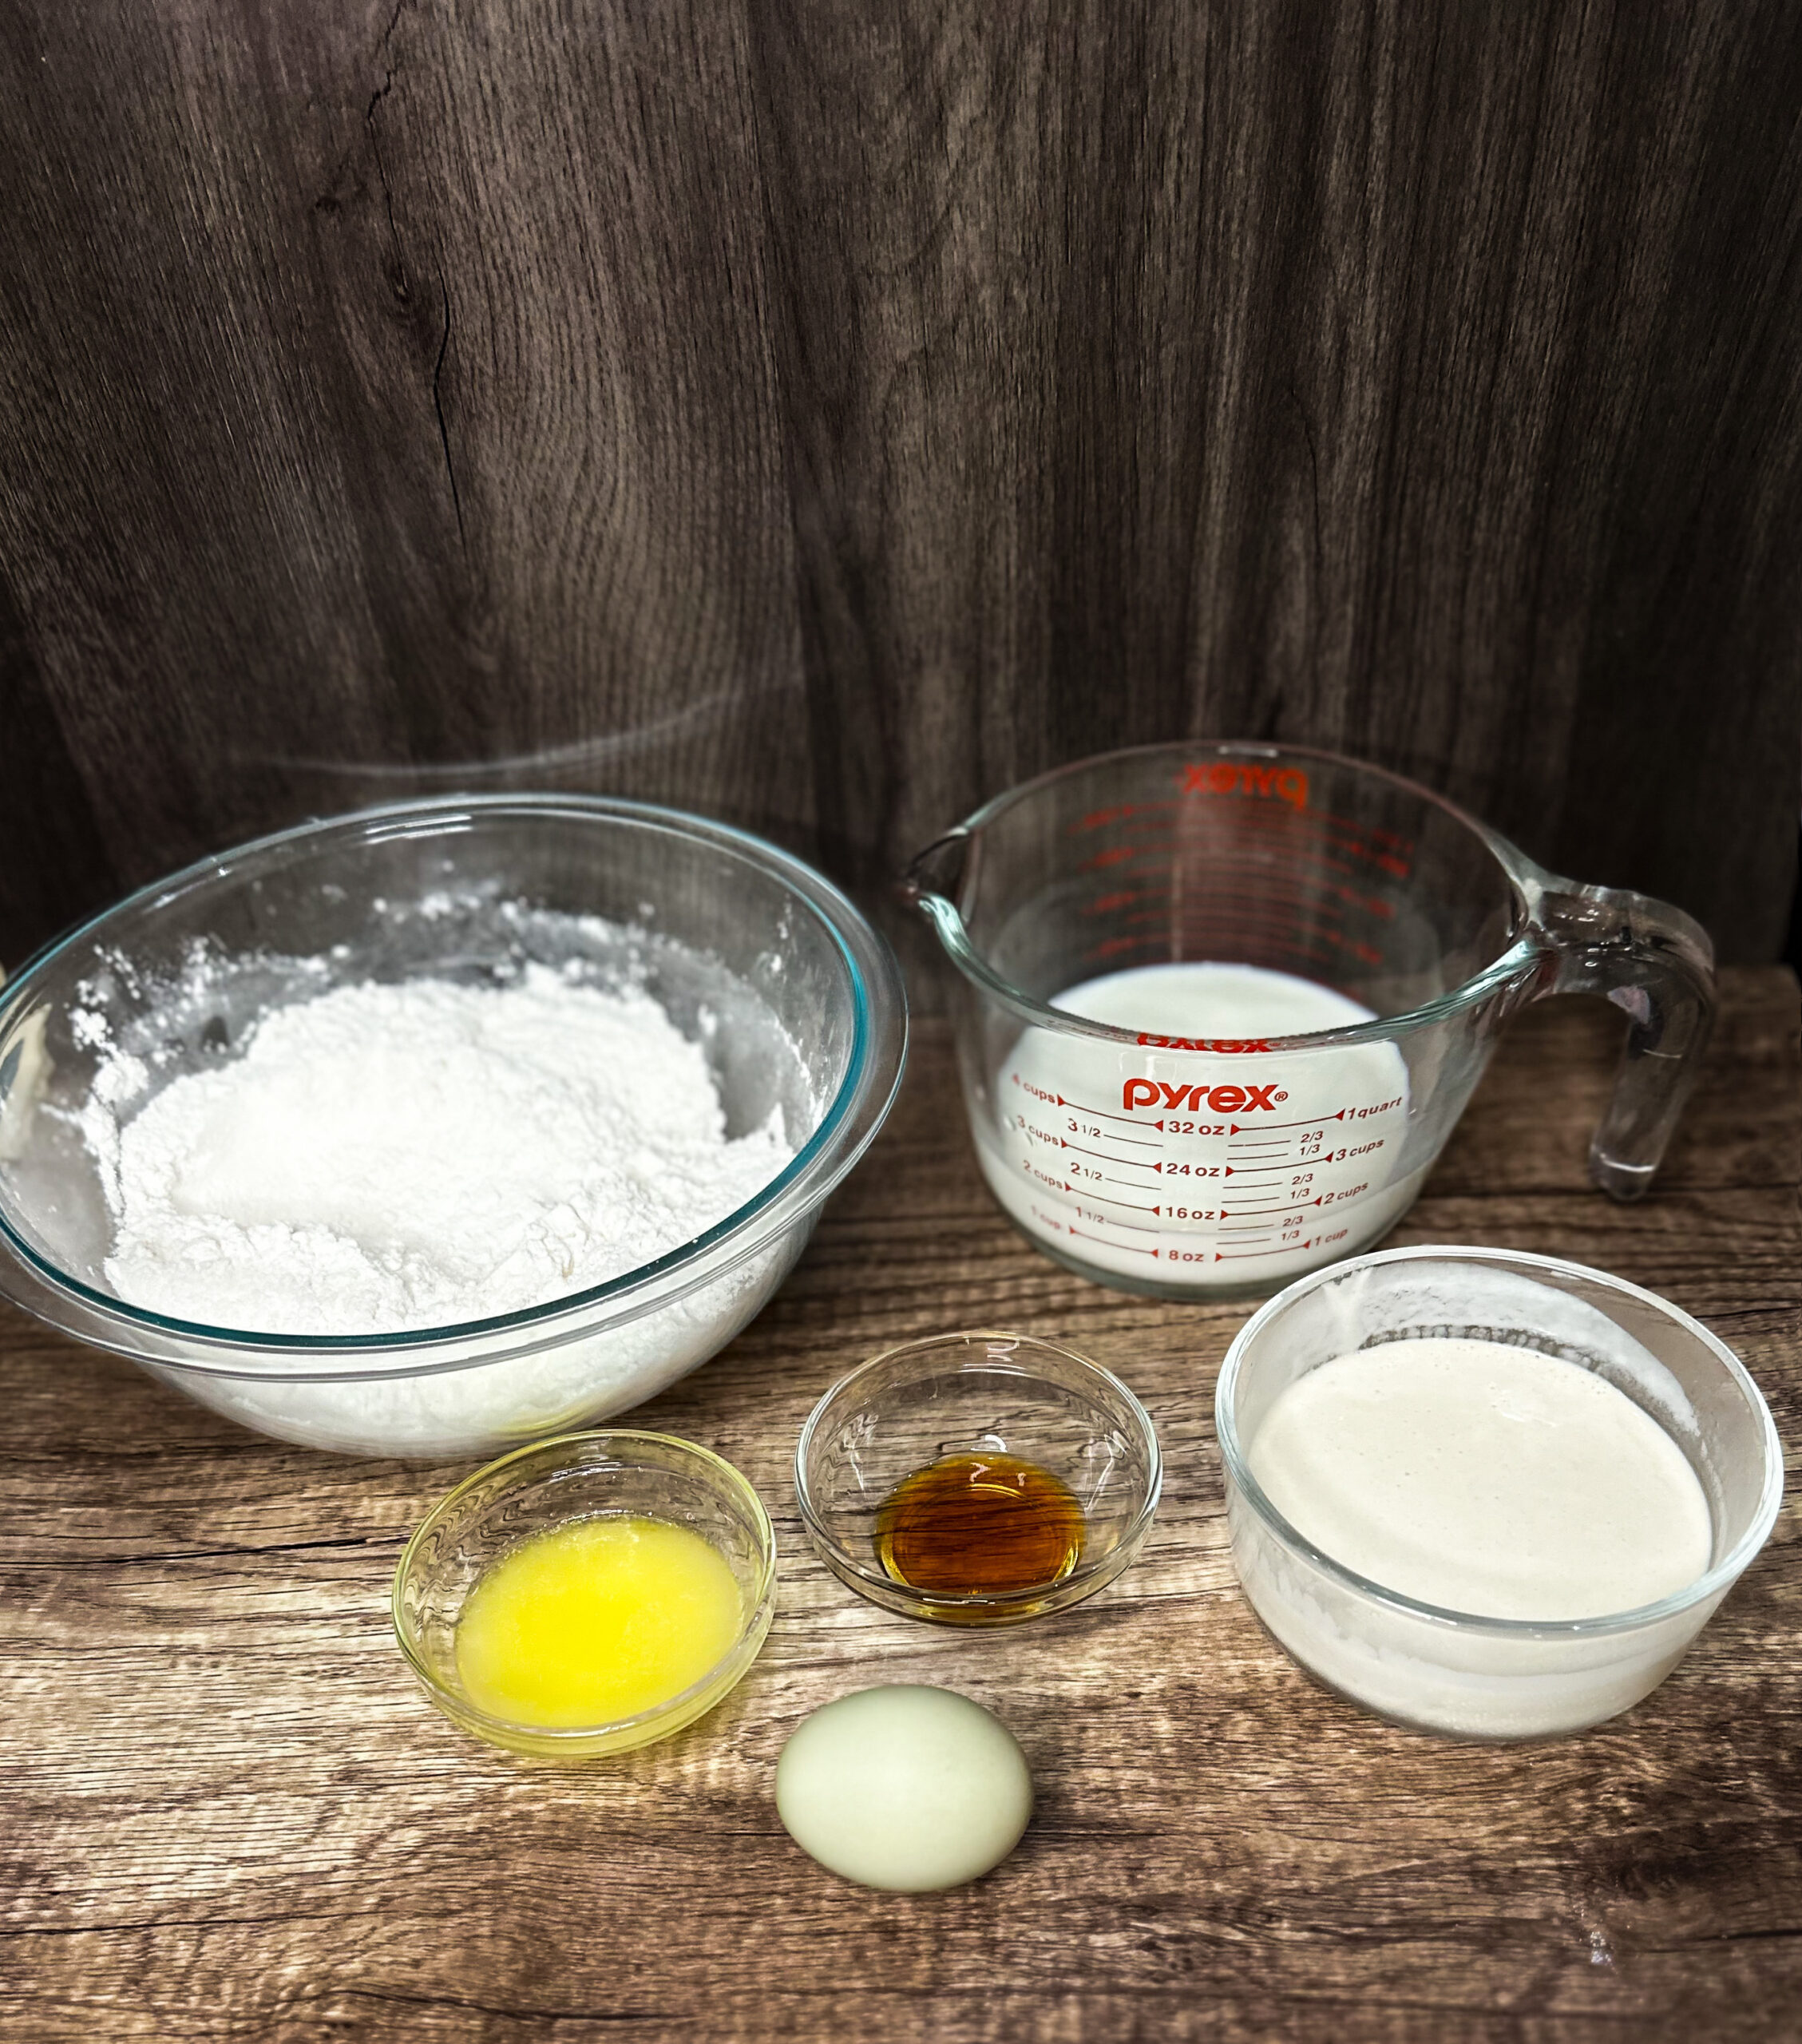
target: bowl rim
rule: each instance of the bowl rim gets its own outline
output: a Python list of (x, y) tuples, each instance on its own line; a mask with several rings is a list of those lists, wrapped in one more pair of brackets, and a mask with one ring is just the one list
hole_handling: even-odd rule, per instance
[[(834, 1382), (817, 1401), (800, 1431), (794, 1459), (794, 1481), (800, 1515), (810, 1543), (843, 1581), (881, 1588), (886, 1597), (909, 1595), (937, 1609), (973, 1613), (1008, 1610), (1056, 1592), (1067, 1605), (1115, 1579), (1129, 1563), (1154, 1517), (1161, 1496), (1163, 1460), (1154, 1424), (1143, 1404), (1115, 1372), (1061, 1343), (1020, 1330), (977, 1329), (954, 1330), (897, 1343), (863, 1360)], [(830, 1411), (880, 1366), (902, 1355), (957, 1349), (975, 1356), (974, 1343), (1003, 1343), (1056, 1354), (1123, 1405), (1147, 1458), (1146, 1487), (1130, 1522), (1107, 1552), (1078, 1564), (1063, 1575), (1004, 1593), (917, 1590), (845, 1547), (828, 1532), (813, 1498), (806, 1468), (816, 1434)], [(996, 1357), (986, 1349), (981, 1362), (968, 1367), (1026, 1378), (1035, 1373)]]
[[(391, 1625), (403, 1655), (434, 1701), (459, 1725), (500, 1745), (554, 1753), (605, 1740), (621, 1750), (648, 1741), (630, 1736), (668, 1722), (672, 1733), (701, 1713), (688, 1708), (706, 1696), (708, 1707), (722, 1698), (756, 1660), (772, 1618), (778, 1568), (773, 1523), (759, 1493), (743, 1472), (717, 1452), (687, 1438), (651, 1429), (607, 1428), (560, 1434), (513, 1450), (485, 1464), (457, 1483), (427, 1511), (406, 1543), (392, 1578), (390, 1605)], [(754, 1594), (747, 1595), (741, 1626), (731, 1646), (709, 1670), (675, 1695), (625, 1717), (576, 1727), (546, 1727), (523, 1724), (488, 1712), (444, 1683), (420, 1654), (403, 1619), (403, 1592), (418, 1551), (429, 1535), (444, 1523), (469, 1490), (514, 1464), (549, 1456), (556, 1466), (533, 1476), (586, 1465), (572, 1450), (592, 1448), (602, 1443), (675, 1448), (717, 1493), (743, 1509), (757, 1540), (758, 1566)], [(730, 1671), (732, 1679), (711, 1695)]]
[[(1215, 1429), (1230, 1493), (1234, 1488), (1279, 1543), (1304, 1556), (1334, 1582), (1417, 1621), (1465, 1634), (1483, 1633), (1516, 1638), (1579, 1640), (1641, 1631), (1673, 1618), (1730, 1588), (1768, 1539), (1782, 1501), (1784, 1469), (1782, 1447), (1767, 1401), (1734, 1352), (1697, 1320), (1661, 1296), (1609, 1273), (1566, 1259), (1528, 1252), (1468, 1245), (1409, 1245), (1355, 1257), (1307, 1274), (1269, 1299), (1236, 1333), (1220, 1368), (1215, 1392)], [(1230, 1407), (1246, 1354), (1257, 1337), (1302, 1294), (1364, 1268), (1434, 1260), (1486, 1263), (1508, 1269), (1577, 1277), (1630, 1298), (1691, 1335), (1718, 1359), (1755, 1416), (1762, 1421), (1763, 1482), (1757, 1505), (1745, 1532), (1722, 1560), (1682, 1587), (1651, 1603), (1619, 1611), (1572, 1619), (1509, 1618), (1465, 1612), (1426, 1602), (1365, 1577), (1317, 1547), (1288, 1520), (1263, 1491), (1248, 1468)]]
[[(779, 1172), (747, 1201), (693, 1238), (600, 1285), (510, 1313), (425, 1328), (358, 1334), (285, 1334), (177, 1319), (97, 1289), (46, 1260), (18, 1230), (0, 1200), (0, 1246), (56, 1300), (70, 1301), (105, 1321), (106, 1345), (141, 1361), (202, 1373), (291, 1380), (411, 1376), (474, 1367), (563, 1345), (670, 1305), (754, 1255), (798, 1219), (815, 1210), (856, 1163), (887, 1118), (905, 1072), (909, 1031), (905, 984), (889, 945), (846, 895), (806, 862), (752, 833), (683, 810), (621, 798), (513, 792), (418, 798), (317, 818), (207, 857), (139, 889), (39, 948), (0, 988), (0, 1039), (32, 1003), (50, 967), (78, 946), (104, 939), (107, 927), (135, 910), (156, 908), (197, 888), (240, 877), (245, 865), (301, 858), (312, 846), (335, 838), (450, 836), (475, 830), (481, 818), (520, 814), (657, 830), (702, 843), (782, 881), (822, 926), (845, 965), (852, 995), (852, 1044), (845, 1072), (815, 1130)], [(228, 1351), (229, 1361), (134, 1344), (137, 1332)], [(518, 1337), (472, 1354), (431, 1352), (497, 1337)], [(91, 1340), (96, 1330), (52, 1319), (63, 1331)], [(17, 1299), (30, 1311), (50, 1320), (35, 1299)]]

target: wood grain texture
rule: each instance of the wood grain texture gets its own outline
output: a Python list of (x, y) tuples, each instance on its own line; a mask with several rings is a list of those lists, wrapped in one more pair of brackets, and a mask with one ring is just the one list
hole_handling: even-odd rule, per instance
[(1802, 665), (1802, 15), (1787, 2), (1149, 0), (1098, 6), (913, 0), (874, 13), (822, 0), (168, 0), (154, 8), (22, 0), (0, 28), (0, 956), (9, 960), (100, 894), (293, 817), (428, 786), (554, 785), (664, 798), (763, 828), (865, 889), (986, 794), (1082, 753), (1187, 733), (1324, 743), (1418, 774), (1577, 876), (1661, 893), (1701, 916), (1729, 957), (1776, 957), (1794, 874)]
[[(1243, 1305), (1183, 1307), (1103, 1292), (1037, 1257), (999, 1217), (969, 1159), (947, 1043), (927, 1024), (897, 1111), (772, 1306), (718, 1360), (644, 1410), (644, 1418), (717, 1446), (758, 1483), (777, 1519), (782, 1587), (769, 1646), (735, 1697), (673, 1743), (587, 1769), (531, 1766), (460, 1738), (413, 1689), (385, 1626), (387, 1582), (406, 1531), (461, 1469), (350, 1461), (263, 1442), (10, 1314), (0, 1326), (0, 2035), (22, 2039), (635, 2039), (1233, 2040), (1769, 2039), (1792, 2034), (1802, 1984), (1802, 1506), (1795, 1474), (1776, 1535), (1672, 1679), (1632, 1713), (1582, 1737), (1513, 1747), (1447, 1743), (1388, 1728), (1310, 1685), (1263, 1635), (1234, 1586), (1211, 1420), (1213, 1380)], [(913, 1624), (862, 1605), (811, 1559), (795, 1519), (788, 1458), (809, 1405), (843, 1367), (889, 1341), (957, 1325), (1011, 1324), (1062, 1337), (1123, 1371), (1151, 1405), (1166, 1454), (1166, 1499), (1142, 1560), (1093, 1603), (1010, 1634), (974, 1638)], [(1722, 1037), (1654, 1194), (1618, 1208), (1582, 1187), (1583, 1140), (1606, 1095), (1619, 1019), (1597, 1003), (1551, 1003), (1518, 1022), (1400, 1238), (1489, 1242), (1574, 1255), (1655, 1287), (1719, 1329), (1760, 1380), (1788, 1442), (1802, 1440), (1802, 1104), (1794, 980), (1773, 969), (1729, 975)], [(845, 1689), (889, 1678), (964, 1688), (1014, 1726), (1036, 1766), (1040, 1804), (1022, 1849), (991, 1880), (944, 1897), (878, 1898), (824, 1876), (786, 1841), (770, 1796), (774, 1759), (801, 1715)]]

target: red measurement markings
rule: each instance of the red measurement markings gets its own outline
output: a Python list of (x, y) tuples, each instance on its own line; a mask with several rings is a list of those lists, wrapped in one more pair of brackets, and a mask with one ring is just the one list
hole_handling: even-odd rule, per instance
[[(1162, 1206), (1120, 1202), (1111, 1195), (1090, 1195), (1091, 1197), (1099, 1197), (1107, 1206), (1121, 1207), (1126, 1210), (1147, 1212), (1156, 1216), (1162, 1215)], [(1063, 1190), (1077, 1197), (1082, 1197), (1084, 1188), (1067, 1185)]]
[(1232, 886), (1273, 899), (1315, 901), (1327, 894), (1337, 897), (1353, 877), (1354, 869), (1333, 854), (1324, 856), (1311, 849), (1303, 852), (1304, 862), (1274, 863), (1269, 843), (1261, 838), (1254, 843), (1198, 844), (1178, 842), (1142, 848), (1169, 854), (1188, 885), (1219, 896)]
[[(1083, 1153), (1108, 1157), (1116, 1163), (1129, 1163), (1137, 1161), (1115, 1156), (1111, 1153), (1087, 1151), (1080, 1145), (1069, 1143), (1064, 1135), (1042, 1129), (1022, 1113), (1015, 1117), (1016, 1124), (1023, 1132), (1061, 1147), (1083, 1150)], [(1147, 1137), (1112, 1136), (1110, 1139), (1127, 1143), (1131, 1147), (1158, 1149), (1160, 1146)], [(1100, 1139), (1107, 1131), (1099, 1128), (1084, 1128), (1073, 1120), (1067, 1124), (1068, 1132)], [(1163, 1128), (1162, 1122), (1153, 1123), (1137, 1123), (1139, 1127)]]
[[(1368, 879), (1350, 859), (1341, 857), (1337, 851), (1315, 847), (1305, 849), (1305, 866), (1293, 874), (1273, 873), (1268, 866), (1254, 861), (1249, 863), (1248, 869), (1260, 876), (1261, 884), (1269, 889), (1281, 881), (1299, 886), (1311, 883), (1311, 896), (1328, 893), (1341, 896), (1355, 883)], [(1194, 881), (1206, 885), (1226, 869), (1230, 855), (1192, 846), (1178, 850), (1172, 847), (1172, 861), (1194, 875)]]
[(1099, 1119), (1121, 1122), (1130, 1126), (1142, 1125), (1134, 1122), (1130, 1116), (1095, 1109), (1058, 1095), (1056, 1103), (1061, 1107), (1067, 1107), (1078, 1113), (1094, 1115)]
[(1339, 816), (1331, 812), (1317, 810), (1312, 813), (1321, 822), (1372, 839), (1384, 842), (1393, 850), (1405, 854), (1412, 854), (1416, 848), (1415, 841), (1385, 827)]
[(1369, 885), (1351, 854), (1335, 844), (1313, 844), (1295, 848), (1298, 864), (1293, 868), (1273, 867), (1269, 839), (1262, 833), (1250, 848), (1235, 841), (1190, 835), (1143, 836), (1093, 852), (1075, 869), (1081, 873), (1105, 873), (1139, 860), (1147, 862), (1144, 871), (1121, 875), (1122, 881), (1154, 883), (1170, 872), (1183, 876), (1187, 884), (1219, 891), (1224, 881), (1249, 880), (1261, 892), (1275, 895), (1285, 889), (1293, 900), (1299, 892), (1312, 901), (1324, 893), (1344, 897), (1357, 881)]
[(1415, 841), (1384, 827), (1316, 809), (1302, 813), (1258, 804), (1224, 814), (1214, 812), (1223, 828), (1286, 836), (1313, 835), (1328, 838), (1355, 855), (1380, 866), (1391, 859), (1406, 864), (1411, 862), (1416, 848)]
[[(1168, 838), (1146, 836), (1093, 854), (1077, 869), (1080, 871), (1103, 870), (1136, 858), (1154, 858), (1159, 862), (1213, 874), (1230, 862), (1245, 863), (1235, 849), (1235, 842), (1253, 837), (1270, 846), (1273, 833), (1268, 830), (1242, 833), (1189, 832)], [(1349, 881), (1367, 877), (1360, 869), (1372, 865), (1399, 879), (1408, 877), (1408, 862), (1359, 846), (1349, 844), (1330, 836), (1294, 846), (1293, 855), (1307, 862), (1310, 871), (1329, 873)]]
[(1368, 914), (1384, 921), (1392, 921), (1396, 913), (1394, 903), (1379, 897), (1361, 897), (1348, 888), (1333, 890), (1356, 912)]
[[(1382, 963), (1382, 953), (1374, 946), (1332, 931), (1285, 932), (1273, 939), (1269, 921), (1253, 917), (1227, 923), (1190, 915), (1178, 924), (1173, 945), (1188, 958), (1269, 966), (1277, 970), (1294, 971), (1305, 964), (1317, 968), (1321, 980), (1332, 984), (1349, 958), (1372, 967)], [(1171, 918), (1165, 910), (1152, 910), (1127, 917), (1124, 931), (1087, 948), (1080, 954), (1084, 963), (1118, 969), (1122, 958), (1138, 957), (1147, 963), (1166, 964), (1173, 945)]]
[(1291, 921), (1276, 913), (1264, 913), (1253, 904), (1243, 913), (1222, 917), (1192, 910), (1179, 918), (1166, 917), (1173, 950), (1179, 946), (1184, 958), (1215, 963), (1250, 962), (1259, 956), (1285, 961), (1296, 957), (1318, 960), (1325, 970), (1302, 975), (1335, 985), (1345, 959), (1363, 939), (1341, 930), (1311, 923)]
[(1343, 949), (1348, 940), (1345, 931), (1309, 918), (1292, 916), (1283, 905), (1268, 905), (1242, 900), (1222, 909), (1204, 902), (1189, 902), (1177, 922), (1185, 939), (1191, 944), (1202, 941), (1276, 943), (1286, 950), (1312, 943)]
[(1385, 827), (1316, 809), (1299, 811), (1292, 806), (1258, 803), (1219, 807), (1165, 801), (1099, 810), (1067, 828), (1070, 834), (1078, 834), (1143, 817), (1157, 816), (1186, 839), (1199, 835), (1229, 837), (1256, 833), (1268, 837), (1325, 840), (1373, 863), (1384, 858), (1411, 861), (1417, 848), (1415, 841)]
[[(1223, 928), (1248, 921), (1265, 923), (1289, 933), (1317, 923), (1337, 926), (1346, 920), (1345, 910), (1323, 898), (1317, 889), (1278, 888), (1253, 873), (1244, 881), (1234, 883), (1234, 876), (1219, 873), (1211, 867), (1206, 876), (1183, 882), (1180, 889), (1185, 921), (1216, 921)], [(1170, 900), (1178, 890), (1174, 885), (1170, 897), (1158, 897)]]
[(1268, 955), (1323, 957), (1327, 952), (1359, 955), (1356, 947), (1366, 941), (1335, 928), (1316, 923), (1293, 921), (1277, 913), (1265, 913), (1254, 903), (1241, 913), (1215, 912), (1206, 904), (1194, 904), (1186, 909), (1179, 923), (1185, 949), (1200, 957), (1220, 959), (1222, 947), (1242, 949), (1260, 945)]
[(1372, 966), (1381, 964), (1383, 953), (1376, 947), (1335, 929), (1317, 926), (1273, 931), (1270, 921), (1254, 915), (1234, 920), (1198, 914), (1186, 917), (1182, 927), (1184, 949), (1218, 959), (1223, 950), (1244, 950), (1256, 944), (1262, 945), (1265, 955), (1285, 960), (1306, 958), (1331, 969), (1346, 957)]
[(1079, 1207), (1078, 1211), (1080, 1217), (1090, 1221), (1132, 1232), (1157, 1235), (1160, 1230), (1115, 1219), (1112, 1216)]
[(1160, 1252), (1158, 1249), (1145, 1250), (1136, 1245), (1122, 1244), (1111, 1241), (1107, 1238), (1089, 1234), (1073, 1226), (1068, 1226), (1063, 1230), (1070, 1235), (1080, 1239), (1093, 1240), (1111, 1249), (1157, 1258)]
[(1121, 803), (1091, 810), (1066, 826), (1066, 834), (1074, 835), (1089, 833), (1143, 814), (1172, 812), (1178, 806), (1173, 798), (1161, 798), (1139, 803)]
[(1337, 924), (1360, 917), (1393, 920), (1395, 907), (1386, 901), (1360, 893), (1348, 882), (1326, 881), (1318, 873), (1300, 876), (1274, 875), (1260, 862), (1209, 859), (1201, 875), (1185, 871), (1167, 879), (1155, 873), (1147, 873), (1144, 884), (1113, 889), (1081, 907), (1083, 916), (1110, 915), (1133, 924), (1169, 913), (1180, 892), (1183, 914), (1190, 921), (1213, 917), (1226, 925), (1253, 920), (1296, 925), (1311, 920)]
[(1226, 927), (1191, 918), (1181, 925), (1180, 941), (1186, 955), (1218, 962), (1264, 963), (1277, 970), (1301, 971), (1305, 965), (1317, 968), (1317, 977), (1330, 984), (1342, 966), (1345, 947), (1342, 941), (1329, 942), (1320, 932), (1273, 932), (1269, 923), (1247, 922)]
[(1345, 877), (1330, 880), (1318, 866), (1298, 873), (1273, 873), (1262, 858), (1210, 855), (1201, 863), (1202, 873), (1184, 872), (1184, 892), (1193, 899), (1199, 889), (1202, 905), (1232, 889), (1242, 899), (1248, 894), (1262, 902), (1294, 909), (1309, 908), (1340, 917), (1348, 912), (1393, 920), (1395, 905), (1382, 897), (1360, 892), (1348, 869), (1334, 862), (1332, 870)]
[[(1118, 913), (1154, 897), (1153, 889), (1135, 887), (1104, 894), (1083, 905), (1079, 913), (1086, 917)], [(1160, 897), (1168, 901), (1167, 889)]]
[[(1163, 1131), (1166, 1130), (1166, 1122), (1163, 1118), (1153, 1122), (1135, 1117), (1129, 1124), (1143, 1128), (1151, 1128)], [(1178, 1123), (1169, 1131), (1174, 1134), (1194, 1133), (1193, 1126), (1185, 1122)], [(1220, 1130), (1210, 1124), (1208, 1132), (1216, 1137), (1221, 1133)], [(1138, 1139), (1114, 1138), (1117, 1140), (1138, 1142)], [(1162, 1147), (1155, 1144), (1147, 1144), (1140, 1147)], [(1131, 1162), (1138, 1160), (1116, 1159), (1121, 1162)]]
[[(1097, 1200), (1105, 1206), (1122, 1207), (1127, 1210), (1146, 1212), (1161, 1218), (1164, 1210), (1161, 1206), (1121, 1202), (1113, 1194), (1095, 1193), (1093, 1186), (1086, 1181), (1079, 1184), (1058, 1179), (1041, 1170), (1027, 1159), (1022, 1159), (1022, 1165), (1027, 1174), (1048, 1189), (1060, 1191), (1073, 1198)], [(1095, 1175), (1103, 1182), (1126, 1182), (1105, 1179), (1099, 1174)], [(1134, 1185), (1128, 1189), (1143, 1190), (1152, 1189)]]
[(1124, 919), (1127, 928), (1143, 929), (1154, 927), (1162, 931), (1170, 921), (1170, 897), (1167, 894), (1159, 898), (1159, 905), (1136, 912)]
[(1103, 1119), (1121, 1121), (1129, 1126), (1143, 1126), (1127, 1116), (1093, 1108), (1023, 1079), (1017, 1070), (1010, 1075), (1013, 1083), (1038, 1100), (1079, 1113), (1093, 1115)]
[[(1048, 1228), (1079, 1239), (1091, 1240), (1118, 1252), (1135, 1254), (1174, 1263), (1206, 1263), (1210, 1254), (1206, 1250), (1176, 1250), (1161, 1246), (1145, 1249), (1137, 1245), (1122, 1243), (1087, 1232), (1040, 1214), (1035, 1206), (1033, 1212)], [(1316, 1246), (1314, 1238), (1262, 1250), (1212, 1251), (1212, 1261), (1253, 1260), (1276, 1254), (1290, 1254), (1303, 1252)], [(1322, 1244), (1342, 1238), (1345, 1230), (1339, 1230), (1336, 1234), (1317, 1238)]]
[(1389, 1100), (1366, 1106), (1351, 1106), (1329, 1113), (1321, 1112), (1293, 1122), (1278, 1123), (1234, 1124), (1233, 1133), (1236, 1135), (1242, 1127), (1261, 1131), (1280, 1129), (1315, 1126), (1323, 1127), (1327, 1122), (1364, 1119), (1390, 1111), (1402, 1105), (1402, 1096), (1396, 1096)]
[(1088, 1150), (1083, 1146), (1070, 1143), (1064, 1139), (1051, 1139), (1062, 1148), (1075, 1151), (1080, 1155), (1090, 1155), (1118, 1163), (1131, 1163), (1134, 1160), (1122, 1159), (1111, 1153)]
[(1235, 813), (1221, 820), (1235, 830), (1257, 830), (1286, 834), (1308, 834), (1332, 838), (1361, 854), (1380, 846), (1390, 854), (1411, 855), (1416, 849), (1414, 841), (1378, 826), (1318, 809), (1293, 815), (1259, 806)]

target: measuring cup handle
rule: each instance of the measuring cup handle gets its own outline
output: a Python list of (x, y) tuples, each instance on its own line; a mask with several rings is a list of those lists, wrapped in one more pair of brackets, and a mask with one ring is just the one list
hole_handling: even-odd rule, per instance
[(1671, 905), (1630, 891), (1586, 885), (1547, 874), (1535, 905), (1535, 919), (1548, 944), (1554, 974), (1540, 992), (1599, 992), (1629, 1016), (1630, 1024), (1612, 1097), (1592, 1139), (1589, 1159), (1590, 1177), (1602, 1190), (1624, 1202), (1646, 1193), (1696, 1079), (1712, 1027), (1716, 1003), (1712, 945), (1705, 930), (1689, 916)]

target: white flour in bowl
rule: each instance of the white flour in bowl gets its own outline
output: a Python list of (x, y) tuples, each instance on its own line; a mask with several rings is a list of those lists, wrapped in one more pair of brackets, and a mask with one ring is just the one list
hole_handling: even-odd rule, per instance
[[(115, 1226), (105, 1276), (124, 1300), (176, 1318), (275, 1335), (367, 1335), (446, 1326), (515, 1312), (602, 1284), (687, 1242), (753, 1198), (792, 1156), (779, 1115), (732, 1140), (705, 1056), (642, 989), (604, 991), (535, 964), (513, 985), (485, 988), (431, 980), (347, 986), (265, 1014), (240, 1058), (216, 1069), (179, 1075), (128, 1119), (118, 1110), (142, 1085), (144, 1066), (123, 1052), (108, 1059), (81, 1117)], [(355, 1400), (378, 1390), (346, 1384), (335, 1396)]]

